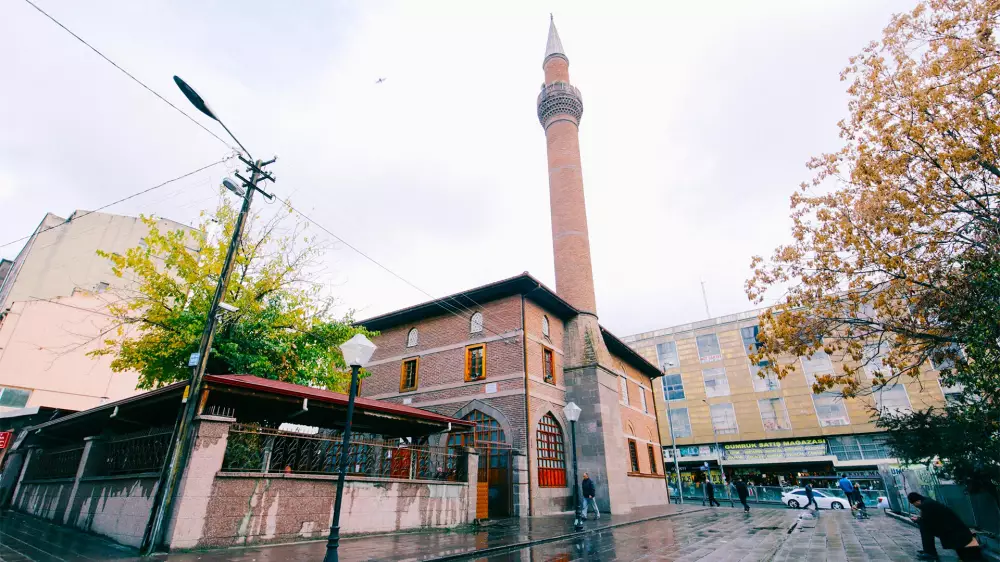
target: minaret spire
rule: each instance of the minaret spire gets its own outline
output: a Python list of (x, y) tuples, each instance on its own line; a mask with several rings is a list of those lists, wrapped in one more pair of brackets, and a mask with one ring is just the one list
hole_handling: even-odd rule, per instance
[(550, 57), (557, 56), (567, 60), (558, 32), (554, 23), (554, 16), (550, 12), (550, 24), (547, 41), (545, 56), (543, 61), (543, 65), (548, 61)]

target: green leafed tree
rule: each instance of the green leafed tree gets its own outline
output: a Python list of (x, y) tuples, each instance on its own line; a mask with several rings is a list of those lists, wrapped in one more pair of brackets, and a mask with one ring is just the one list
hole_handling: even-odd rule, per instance
[[(245, 230), (224, 300), (239, 311), (221, 314), (207, 366), (207, 374), (245, 374), (344, 391), (349, 373), (338, 346), (357, 333), (372, 334), (352, 325), (352, 317), (337, 317), (332, 313), (334, 302), (321, 285), (309, 279), (317, 274), (325, 246), (308, 233), (308, 225), (294, 220), (288, 207), (267, 221), (253, 215)], [(239, 210), (225, 195), (214, 213), (204, 214), (198, 228), (161, 232), (152, 218), (141, 218), (150, 229), (143, 244), (122, 254), (98, 253), (112, 262), (114, 274), (127, 280), (108, 312), (118, 320), (117, 328), (92, 355), (113, 357), (111, 368), (118, 372), (133, 370), (140, 374), (139, 388), (151, 389), (190, 377), (189, 356), (196, 352)], [(216, 229), (218, 236), (207, 235)]]

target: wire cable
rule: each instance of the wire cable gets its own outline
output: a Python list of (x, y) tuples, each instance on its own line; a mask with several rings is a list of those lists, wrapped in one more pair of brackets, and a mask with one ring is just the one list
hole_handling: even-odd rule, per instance
[(228, 142), (172, 103), (115, 62), (52, 16), (43, 10), (31, 0), (23, 0), (32, 7), (86, 46), (103, 59), (148, 91), (196, 125), (231, 149), (236, 150)]
[(0, 245), (0, 249), (4, 248), (13, 244), (27, 240), (32, 237), (52, 230), (91, 214), (95, 213), (153, 191), (180, 180), (188, 177), (225, 162), (230, 157), (227, 157), (177, 177), (168, 180), (159, 184), (127, 196), (102, 206), (90, 211), (87, 211), (74, 215), (63, 222), (33, 233), (32, 234)]
[[(290, 204), (288, 201), (275, 196), (275, 198), (299, 215), (344, 245), (402, 282), (430, 298), (441, 308), (457, 317), (470, 322), (475, 312), (461, 304), (455, 298), (456, 304), (446, 303), (447, 297), (441, 298), (436, 297), (394, 271), (347, 241)], [(499, 337), (504, 338), (508, 337), (486, 326), (484, 317), (483, 329)], [(477, 307), (483, 306), (470, 297), (466, 296)], [(463, 312), (468, 313), (467, 317)]]

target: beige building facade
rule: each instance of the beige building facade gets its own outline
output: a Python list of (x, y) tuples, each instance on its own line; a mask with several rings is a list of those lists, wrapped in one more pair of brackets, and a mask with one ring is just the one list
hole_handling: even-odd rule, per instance
[(703, 477), (705, 462), (714, 481), (722, 481), (718, 469), (721, 460), (728, 479), (737, 477), (761, 486), (790, 486), (810, 482), (819, 487), (830, 484), (829, 477), (846, 472), (857, 480), (877, 482), (878, 466), (899, 464), (886, 446), (884, 434), (876, 427), (873, 416), (943, 404), (952, 389), (941, 387), (935, 368), (928, 365), (918, 379), (905, 380), (890, 388), (872, 389), (870, 373), (864, 374), (867, 389), (858, 398), (844, 399), (836, 393), (813, 394), (811, 386), (817, 375), (841, 371), (841, 363), (823, 353), (811, 357), (783, 358), (795, 364), (795, 371), (783, 379), (759, 377), (760, 368), (748, 359), (748, 350), (755, 345), (759, 311), (751, 311), (624, 337), (624, 341), (646, 359), (660, 366), (666, 375), (658, 379), (654, 394), (665, 458), (669, 471), (674, 463), (673, 445), (675, 441), (682, 479), (687, 485)]
[[(92, 358), (87, 353), (100, 347), (105, 336), (115, 326), (107, 311), (108, 305), (126, 294), (130, 280), (116, 277), (108, 260), (97, 255), (98, 250), (113, 253), (122, 253), (141, 244), (150, 230), (139, 218), (96, 212), (76, 211), (66, 219), (48, 213), (16, 257), (5, 263), (6, 274), (0, 281), (0, 413), (28, 408), (45, 407), (66, 410), (81, 410), (136, 394), (137, 373), (112, 373), (109, 358)], [(188, 229), (185, 225), (161, 218), (157, 226), (162, 230)]]

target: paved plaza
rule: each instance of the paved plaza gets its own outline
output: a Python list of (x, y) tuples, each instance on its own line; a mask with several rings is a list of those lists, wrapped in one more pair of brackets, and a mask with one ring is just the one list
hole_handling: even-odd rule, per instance
[[(685, 510), (667, 506), (658, 510), (649, 509), (623, 517), (607, 517), (587, 522), (587, 532), (574, 535), (568, 517), (543, 517), (513, 520), (467, 532), (437, 532), (345, 539), (341, 546), (341, 561), (474, 560), (481, 562), (654, 561), (808, 561), (812, 562), (913, 561), (920, 542), (916, 528), (874, 511), (870, 520), (858, 521), (845, 511), (822, 511), (817, 518), (803, 517), (805, 511), (780, 508), (756, 508), (748, 515), (738, 509), (689, 507)], [(182, 553), (140, 559), (133, 551), (96, 537), (25, 516), (9, 513), (0, 518), (0, 562), (122, 561), (217, 562), (226, 561), (261, 562), (322, 559), (326, 542), (318, 541), (290, 545)], [(951, 551), (941, 550), (942, 561), (958, 560)], [(518, 548), (517, 544), (542, 541), (534, 546)], [(484, 549), (491, 549), (489, 554), (475, 556)]]

